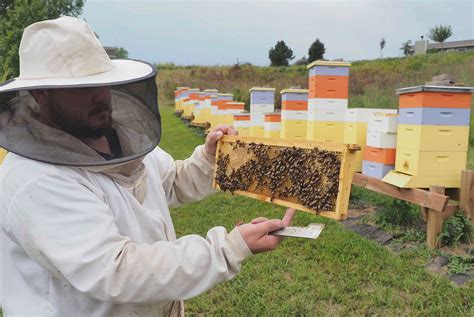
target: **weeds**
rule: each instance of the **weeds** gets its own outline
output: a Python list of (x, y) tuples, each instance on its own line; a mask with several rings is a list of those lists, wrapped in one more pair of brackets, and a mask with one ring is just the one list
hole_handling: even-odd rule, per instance
[(473, 233), (473, 227), (468, 218), (461, 212), (459, 212), (445, 221), (444, 220), (442, 232), (439, 237), (443, 245), (450, 246), (455, 246), (461, 243), (469, 243), (472, 241)]
[(450, 255), (449, 257), (448, 255), (449, 261), (449, 263), (447, 267), (450, 274), (465, 274), (469, 272), (472, 268), (474, 263), (474, 259), (472, 257), (466, 256), (456, 256)]
[(412, 204), (401, 200), (396, 199), (392, 199), (390, 202), (381, 207), (375, 218), (376, 223), (384, 227), (402, 226), (407, 227), (413, 227), (420, 222), (420, 218), (419, 211), (415, 211)]

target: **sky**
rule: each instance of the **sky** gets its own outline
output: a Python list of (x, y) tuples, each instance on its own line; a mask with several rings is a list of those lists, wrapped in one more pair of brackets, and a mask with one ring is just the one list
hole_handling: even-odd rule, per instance
[(292, 1), (246, 0), (194, 1), (176, 0), (172, 1), (152, 0), (86, 0), (82, 16), (91, 26), (104, 46), (124, 47), (129, 53), (129, 58), (144, 60), (151, 63), (173, 63), (179, 65), (228, 65), (247, 62), (262, 66), (269, 65), (268, 51), (281, 39), (293, 50), (296, 60), (306, 55), (310, 46), (317, 38), (325, 44), (326, 50), (324, 58), (351, 61), (380, 58), (380, 41), (384, 37), (386, 42), (382, 57), (402, 57), (401, 44), (409, 40), (414, 42), (424, 35), (426, 39), (430, 28), (436, 25), (451, 25), (454, 35), (447, 41), (474, 39), (474, 0), (451, 0), (447, 1), (425, 0), (398, 1), (394, 0), (360, 0)]

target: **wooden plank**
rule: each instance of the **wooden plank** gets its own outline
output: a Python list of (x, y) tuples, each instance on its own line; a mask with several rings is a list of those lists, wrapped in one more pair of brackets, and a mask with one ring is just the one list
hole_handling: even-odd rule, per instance
[(356, 152), (349, 148), (344, 150), (343, 156), (341, 164), (341, 171), (339, 181), (339, 194), (337, 198), (336, 209), (336, 219), (341, 220), (346, 220), (347, 216), (352, 179), (354, 174), (355, 164), (354, 164), (356, 157)]
[(399, 188), (393, 185), (386, 183), (381, 180), (358, 173), (355, 173), (352, 182), (352, 184), (399, 199), (406, 201), (440, 212), (444, 211), (450, 197), (438, 193), (415, 188)]
[[(238, 139), (241, 143), (249, 144), (252, 143), (280, 147), (313, 149), (317, 148), (321, 150), (337, 152), (341, 152), (342, 157), (340, 165), (338, 190), (334, 210), (328, 210), (318, 211), (317, 214), (337, 220), (346, 219), (353, 173), (353, 166), (352, 162), (355, 158), (355, 151), (360, 147), (347, 144), (298, 140), (274, 139), (251, 137), (225, 136), (218, 142), (216, 154), (216, 162), (218, 160), (220, 153), (232, 154), (232, 168), (236, 168), (243, 162), (250, 159), (251, 155), (243, 148), (235, 150), (230, 144), (236, 144)], [(272, 203), (316, 214), (316, 212), (295, 201), (295, 197), (286, 199), (286, 198), (271, 197), (270, 191), (267, 189), (256, 192), (250, 187), (247, 191), (235, 190), (234, 193), (263, 201)], [(214, 176), (213, 186), (219, 189), (216, 179), (217, 167)]]
[(465, 213), (466, 217), (470, 218), (474, 224), (474, 171), (470, 170), (462, 171), (461, 181), (460, 198), (460, 207)]
[[(427, 245), (429, 249), (434, 249), (440, 247), (440, 242), (438, 237), (441, 232), (443, 223), (443, 213), (438, 212), (432, 209), (427, 209)], [(438, 193), (443, 195), (445, 191), (445, 188), (440, 186), (430, 186), (430, 192)]]

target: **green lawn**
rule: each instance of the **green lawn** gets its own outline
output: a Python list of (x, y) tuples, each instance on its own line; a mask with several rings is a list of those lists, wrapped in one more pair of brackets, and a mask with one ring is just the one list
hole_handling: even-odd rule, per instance
[[(191, 315), (212, 316), (288, 316), (369, 315), (422, 315), (445, 316), (472, 316), (474, 312), (474, 281), (462, 287), (455, 286), (447, 280), (428, 273), (424, 268), (431, 254), (422, 246), (411, 248), (396, 254), (345, 229), (337, 222), (299, 211), (294, 220), (295, 225), (306, 225), (313, 222), (322, 222), (327, 225), (320, 238), (315, 241), (299, 239), (288, 239), (274, 252), (255, 256), (247, 260), (243, 265), (241, 274), (231, 281), (220, 285), (200, 296), (186, 302), (187, 313)], [(231, 229), (235, 223), (241, 220), (247, 221), (258, 216), (281, 217), (285, 209), (246, 198), (219, 193), (200, 202), (173, 209), (172, 214), (178, 236), (193, 233), (204, 235), (210, 227), (221, 225)], [(163, 139), (161, 146), (177, 158), (183, 158), (191, 153), (195, 145), (204, 142), (193, 129), (187, 127), (172, 114), (173, 107), (161, 107), (163, 126)]]

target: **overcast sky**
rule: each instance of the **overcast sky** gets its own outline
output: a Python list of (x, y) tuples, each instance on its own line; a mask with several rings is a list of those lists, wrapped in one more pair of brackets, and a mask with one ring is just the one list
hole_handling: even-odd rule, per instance
[(239, 1), (222, 0), (218, 1), (204, 1), (116, 0), (86, 0), (82, 17), (86, 19), (98, 35), (104, 46), (121, 46), (128, 50), (130, 58), (139, 59), (154, 63), (170, 62), (181, 65), (228, 65), (237, 62), (249, 62), (256, 65), (269, 65), (268, 50), (279, 40), (284, 40), (298, 58), (307, 55), (308, 48), (317, 37), (326, 45), (325, 59), (342, 58), (349, 61), (380, 58), (380, 38), (386, 39), (383, 57), (401, 56), (401, 43), (410, 40), (414, 41), (427, 34), (429, 28), (437, 24), (452, 25), (453, 35), (448, 41), (474, 39), (474, 0), (453, 0), (447, 1), (425, 0), (397, 1), (380, 0), (272, 1), (267, 0)]

